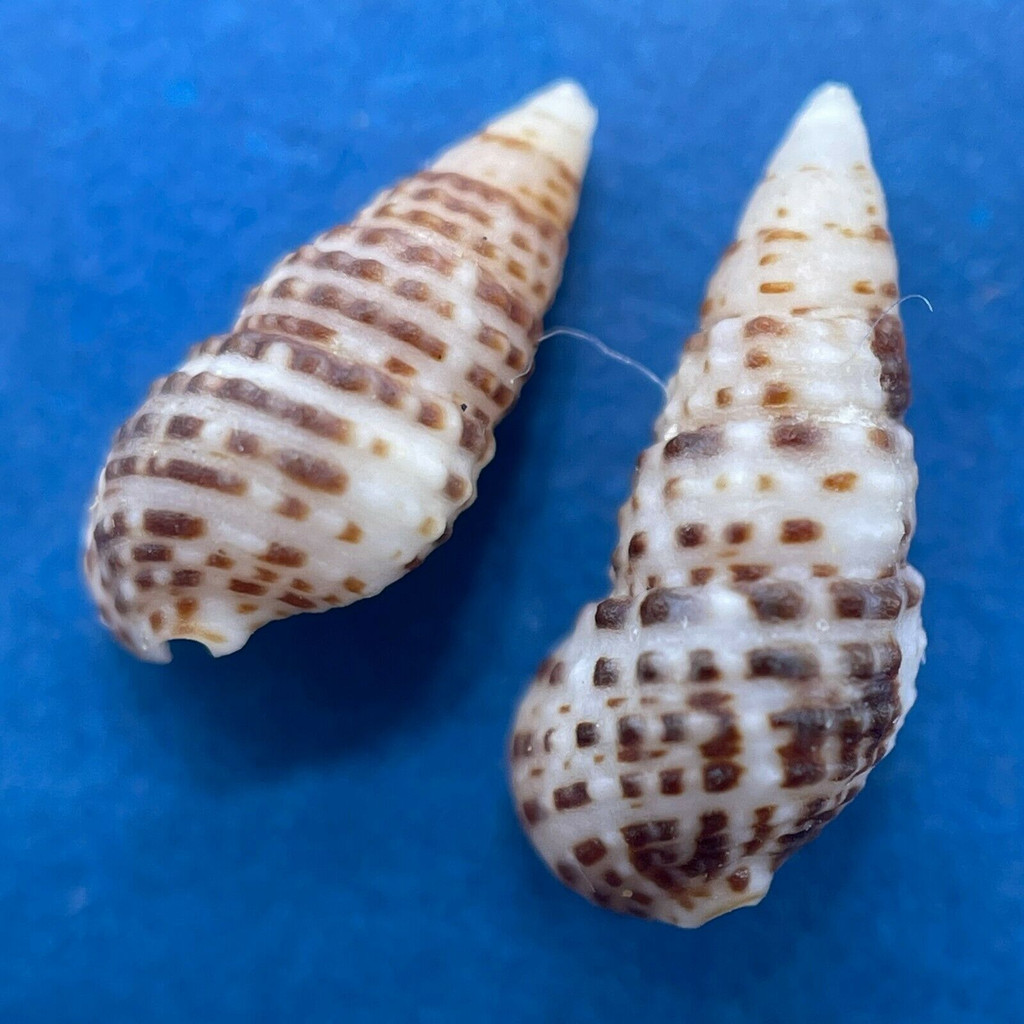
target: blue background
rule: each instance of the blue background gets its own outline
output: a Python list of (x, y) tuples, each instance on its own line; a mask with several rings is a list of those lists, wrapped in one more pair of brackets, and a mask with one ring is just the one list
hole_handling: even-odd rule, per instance
[[(1014, 1020), (1024, 958), (1022, 583), (1024, 360), (1022, 353), (1024, 14), (1014, 3), (826, 3), (534, 2), (480, 3), (194, 0), (6, 0), (0, 7), (0, 849), (0, 1021), (363, 1021), (514, 1021), (1003, 1022)], [(768, 153), (805, 94), (828, 77), (850, 82), (863, 106), (890, 206), (905, 292), (923, 292), (936, 308), (906, 303), (921, 483), (915, 559), (929, 581), (924, 613), (931, 638), (917, 705), (897, 746), (858, 802), (783, 870), (766, 902), (689, 933), (617, 917), (589, 906), (549, 877), (520, 834), (506, 795), (502, 744), (516, 694), (583, 602), (603, 595), (617, 509), (661, 398), (650, 382), (567, 338), (547, 342), (523, 400), (499, 431), (499, 453), (450, 543), (385, 595), (343, 612), (295, 619), (260, 631), (242, 653), (220, 662), (185, 644), (170, 667), (143, 666), (118, 650), (95, 621), (77, 567), (83, 509), (112, 431), (191, 342), (227, 326), (245, 290), (279, 254), (353, 212), (370, 194), (549, 79), (577, 75), (602, 113), (564, 287), (548, 322), (582, 327), (666, 375), (693, 323), (704, 282)]]

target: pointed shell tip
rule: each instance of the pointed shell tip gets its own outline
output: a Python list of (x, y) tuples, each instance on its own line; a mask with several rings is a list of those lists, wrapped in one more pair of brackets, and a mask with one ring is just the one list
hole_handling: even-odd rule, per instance
[(857, 103), (850, 89), (844, 85), (830, 82), (822, 85), (811, 94), (797, 113), (769, 163), (769, 171), (778, 174), (787, 173), (804, 164), (811, 164), (828, 167), (848, 167), (857, 163), (870, 164), (870, 150), (866, 132)]
[(859, 107), (851, 89), (845, 84), (831, 81), (822, 84), (808, 96), (795, 118), (795, 122), (814, 117), (845, 118), (851, 114), (859, 119)]
[(596, 112), (578, 83), (570, 80), (559, 80), (527, 97), (516, 106), (491, 122), (487, 127), (487, 131), (520, 138), (564, 163), (572, 174), (581, 178), (589, 158), (591, 141), (597, 118)]
[(523, 106), (532, 108), (538, 112), (557, 118), (567, 124), (577, 128), (582, 134), (589, 135), (593, 132), (597, 118), (597, 112), (582, 86), (576, 80), (565, 78), (553, 81), (527, 98)]

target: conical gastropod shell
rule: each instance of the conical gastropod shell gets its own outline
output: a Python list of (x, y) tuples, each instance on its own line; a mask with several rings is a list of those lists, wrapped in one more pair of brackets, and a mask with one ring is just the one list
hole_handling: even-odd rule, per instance
[(562, 82), (540, 93), (439, 157), (430, 167), (377, 196), (349, 225), (334, 228), (280, 261), (248, 298), (232, 331), (196, 346), (178, 371), (154, 384), (145, 402), (117, 433), (90, 511), (85, 562), (88, 583), (104, 620), (124, 645), (149, 661), (168, 660), (168, 639), (191, 637), (219, 655), (237, 650), (260, 624), (302, 611), (320, 611), (377, 593), (417, 564), (447, 536), (456, 515), (474, 499), (478, 473), (494, 454), (493, 426), (511, 406), (532, 364), (543, 316), (558, 285), (596, 117), (580, 87)]
[(896, 265), (883, 198), (855, 101), (845, 87), (825, 86), (811, 97), (774, 156), (706, 293), (700, 332), (688, 341), (655, 432), (657, 441), (640, 456), (632, 499), (622, 510), (611, 597), (583, 609), (574, 631), (542, 666), (519, 708), (511, 740), (511, 778), (518, 813), (538, 852), (567, 885), (603, 906), (688, 927), (761, 899), (780, 863), (811, 838), (859, 792), (871, 767), (889, 750), (915, 695), (914, 681), (925, 643), (920, 619), (921, 577), (905, 561), (913, 528), (916, 475), (911, 438), (901, 421), (909, 396), (902, 327), (895, 311)]

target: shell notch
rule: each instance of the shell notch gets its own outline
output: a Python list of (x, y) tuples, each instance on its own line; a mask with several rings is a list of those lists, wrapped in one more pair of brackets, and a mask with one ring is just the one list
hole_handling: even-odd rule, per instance
[(582, 610), (574, 630), (542, 666), (519, 706), (511, 737), (511, 784), (519, 817), (538, 852), (562, 881), (597, 905), (690, 928), (737, 907), (759, 903), (781, 863), (812, 838), (860, 791), (871, 768), (888, 752), (915, 696), (914, 682), (925, 644), (920, 615), (923, 582), (905, 560), (914, 525), (915, 468), (911, 437), (902, 423), (909, 387), (901, 321), (895, 312), (896, 264), (883, 198), (856, 103), (846, 88), (829, 84), (812, 95), (774, 155), (707, 290), (699, 332), (688, 341), (655, 430), (656, 442), (640, 455), (631, 499), (622, 509), (611, 596)]
[(218, 655), (236, 651), (263, 623), (305, 611), (322, 611), (375, 594), (415, 566), (449, 535), (455, 516), (475, 499), (477, 475), (494, 453), (493, 428), (513, 404), (533, 362), (542, 320), (559, 283), (597, 115), (578, 84), (554, 84), (439, 156), (428, 168), (380, 194), (348, 224), (334, 228), (282, 259), (249, 295), (233, 329), (195, 346), (178, 370), (155, 382), (141, 408), (117, 432), (90, 509), (85, 556), (86, 579), (104, 621), (125, 646), (147, 661), (169, 660), (169, 639), (197, 639)]

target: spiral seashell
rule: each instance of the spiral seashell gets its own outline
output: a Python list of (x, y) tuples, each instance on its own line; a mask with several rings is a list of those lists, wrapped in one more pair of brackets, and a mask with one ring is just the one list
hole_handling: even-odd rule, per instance
[(915, 695), (914, 681), (925, 643), (920, 617), (922, 578), (905, 560), (914, 524), (916, 474), (911, 438), (901, 421), (910, 396), (902, 326), (895, 311), (896, 263), (881, 192), (856, 104), (847, 88), (828, 84), (811, 97), (775, 154), (708, 288), (699, 332), (688, 341), (655, 430), (657, 441), (640, 456), (632, 499), (622, 510), (611, 597), (583, 608), (574, 631), (541, 667), (519, 708), (511, 739), (511, 783), (520, 819), (541, 856), (567, 885), (601, 906), (690, 928), (737, 907), (759, 903), (782, 861), (813, 837), (860, 791), (871, 768), (890, 748)]
[(565, 81), (548, 88), (441, 155), (431, 166), (376, 197), (350, 224), (334, 228), (281, 260), (249, 295), (232, 331), (195, 346), (177, 372), (155, 382), (140, 410), (118, 430), (90, 510), (85, 557), (86, 578), (104, 621), (127, 648), (148, 661), (169, 661), (168, 639), (198, 639), (217, 655), (237, 651), (259, 625), (303, 611), (322, 611), (375, 594), (414, 567), (448, 536), (454, 519), (475, 497), (477, 475), (494, 453), (493, 427), (509, 409), (530, 372), (544, 314), (558, 287), (596, 116), (579, 85)]

